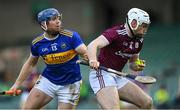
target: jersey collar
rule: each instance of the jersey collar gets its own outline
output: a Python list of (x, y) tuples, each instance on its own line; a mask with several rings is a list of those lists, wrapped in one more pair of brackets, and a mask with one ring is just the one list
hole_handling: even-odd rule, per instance
[(52, 38), (49, 38), (45, 36), (45, 33), (43, 34), (45, 39), (50, 40), (54, 40), (59, 37), (59, 33), (56, 37)]

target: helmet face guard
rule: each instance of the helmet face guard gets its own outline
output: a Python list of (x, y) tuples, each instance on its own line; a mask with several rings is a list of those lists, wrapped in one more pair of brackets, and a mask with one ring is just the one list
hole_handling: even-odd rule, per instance
[(38, 15), (37, 20), (40, 25), (42, 22), (45, 22), (51, 19), (52, 17), (57, 16), (62, 17), (62, 14), (58, 12), (59, 11), (54, 8), (50, 8), (46, 9), (38, 13)]
[[(136, 8), (131, 8), (133, 9), (130, 9), (127, 15), (127, 17), (126, 21), (130, 28), (130, 29), (134, 31), (135, 30), (143, 23), (148, 24), (150, 24), (150, 18), (148, 13), (140, 9)], [(131, 22), (134, 20), (138, 21), (137, 22), (137, 26), (136, 27), (132, 27)]]

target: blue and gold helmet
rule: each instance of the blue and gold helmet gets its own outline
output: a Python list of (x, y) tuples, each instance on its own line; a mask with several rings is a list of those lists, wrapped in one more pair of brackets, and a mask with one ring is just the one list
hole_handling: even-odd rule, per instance
[(42, 23), (41, 22), (50, 20), (50, 18), (52, 18), (54, 16), (58, 16), (62, 17), (62, 14), (60, 13), (59, 12), (57, 9), (53, 8), (50, 8), (46, 9), (38, 13), (37, 19), (38, 23)]

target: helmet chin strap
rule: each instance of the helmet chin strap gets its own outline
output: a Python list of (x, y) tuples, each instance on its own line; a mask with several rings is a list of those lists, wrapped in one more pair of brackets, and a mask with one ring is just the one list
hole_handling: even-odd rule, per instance
[(45, 31), (47, 31), (47, 24), (45, 20), (42, 25), (42, 22), (41, 24), (41, 28)]
[(130, 26), (128, 21), (128, 17), (126, 17), (126, 21), (131, 33), (133, 37), (135, 36), (133, 31)]

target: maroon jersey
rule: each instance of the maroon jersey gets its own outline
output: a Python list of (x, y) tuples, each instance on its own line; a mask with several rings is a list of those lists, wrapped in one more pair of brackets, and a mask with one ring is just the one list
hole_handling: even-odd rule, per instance
[(108, 29), (101, 34), (109, 41), (109, 45), (106, 46), (100, 49), (100, 54), (99, 52), (98, 60), (100, 63), (102, 65), (106, 67), (121, 71), (127, 62), (130, 57), (134, 54), (138, 54), (140, 51), (142, 47), (143, 43), (143, 38), (139, 39), (137, 39), (129, 37), (125, 28), (124, 25), (118, 25), (120, 26), (115, 26), (109, 29)]

